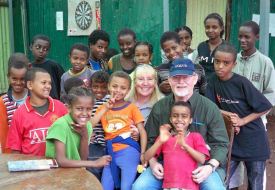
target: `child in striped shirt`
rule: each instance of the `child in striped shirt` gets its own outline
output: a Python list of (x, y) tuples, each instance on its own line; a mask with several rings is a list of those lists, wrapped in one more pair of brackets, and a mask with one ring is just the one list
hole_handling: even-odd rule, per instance
[[(92, 112), (92, 117), (93, 117), (98, 107), (102, 105), (108, 101), (110, 97), (107, 93), (108, 93), (108, 86), (109, 76), (107, 72), (103, 71), (97, 71), (91, 76), (90, 81), (91, 92), (92, 92), (96, 99)], [(104, 137), (104, 130), (103, 130), (101, 122), (100, 122), (94, 126), (93, 127), (93, 134), (90, 142), (89, 149), (89, 160), (95, 160), (102, 156), (106, 155), (106, 143)], [(88, 168), (88, 170), (94, 174), (101, 181), (101, 177), (103, 168)]]

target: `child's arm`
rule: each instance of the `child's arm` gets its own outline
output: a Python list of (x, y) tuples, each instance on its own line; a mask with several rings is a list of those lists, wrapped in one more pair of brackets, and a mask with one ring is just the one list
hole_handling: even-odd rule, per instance
[(104, 114), (110, 109), (112, 108), (115, 102), (115, 98), (110, 98), (104, 105), (103, 103), (102, 109), (99, 110), (101, 111), (96, 112), (96, 114), (91, 119), (92, 126), (94, 126), (99, 123), (99, 122)]
[(140, 134), (140, 138), (141, 152), (141, 158), (140, 156), (142, 164), (145, 164), (144, 156), (147, 144), (147, 134), (144, 128), (144, 126), (143, 121), (142, 123), (138, 123), (137, 126), (138, 129)]
[(80, 147), (79, 152), (81, 160), (87, 160), (89, 152), (88, 144), (89, 144), (88, 142), (89, 140), (87, 127), (86, 126), (82, 126), (78, 124), (72, 124), (73, 128), (74, 126), (73, 130), (80, 135)]
[(245, 117), (241, 118), (235, 113), (230, 115), (230, 118), (232, 122), (234, 127), (241, 127), (249, 123), (254, 120), (259, 118), (266, 113), (270, 111), (270, 109), (263, 112), (259, 113), (252, 113), (248, 115)]
[(159, 137), (155, 142), (145, 153), (144, 157), (145, 161), (148, 161), (156, 155), (157, 151), (163, 143), (165, 143), (169, 139), (171, 135), (169, 131), (171, 127), (169, 124), (165, 124), (161, 126), (160, 127), (160, 133)]
[[(56, 140), (54, 141), (56, 154), (56, 159), (58, 163), (61, 167), (102, 167), (106, 165), (108, 165), (111, 160), (111, 157), (109, 156), (104, 156), (94, 161), (86, 160), (71, 160), (67, 159), (65, 151), (66, 151), (65, 144), (62, 142), (58, 140)], [(87, 147), (87, 144), (86, 145)]]
[(191, 155), (193, 159), (195, 159), (198, 163), (203, 164), (204, 164), (206, 158), (204, 154), (194, 149), (186, 143), (184, 139), (184, 135), (182, 134), (178, 134), (177, 137), (178, 138), (177, 141), (181, 146), (181, 148), (187, 152), (187, 153)]

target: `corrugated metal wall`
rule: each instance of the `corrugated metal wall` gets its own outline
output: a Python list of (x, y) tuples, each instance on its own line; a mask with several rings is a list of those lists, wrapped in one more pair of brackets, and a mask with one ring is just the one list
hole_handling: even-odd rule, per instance
[(0, 93), (2, 93), (6, 91), (8, 86), (7, 75), (6, 76), (7, 70), (7, 65), (8, 59), (10, 55), (10, 42), (9, 23), (9, 18), (8, 7), (1, 5), (0, 6)]

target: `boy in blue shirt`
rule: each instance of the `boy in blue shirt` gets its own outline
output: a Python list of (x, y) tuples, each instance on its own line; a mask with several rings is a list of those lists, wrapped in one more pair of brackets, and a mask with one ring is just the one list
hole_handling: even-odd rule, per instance
[(88, 61), (88, 65), (89, 65), (91, 69), (96, 71), (99, 70), (107, 70), (107, 63), (104, 59), (107, 52), (110, 41), (109, 36), (109, 34), (103, 30), (101, 30), (97, 29), (99, 30), (94, 30), (90, 35), (88, 41), (89, 46), (90, 50), (90, 57)]
[(233, 69), (236, 64), (237, 53), (234, 47), (225, 43), (218, 46), (214, 55), (214, 64), (215, 74), (210, 78), (206, 94), (211, 100), (217, 104), (223, 114), (229, 117), (232, 123), (236, 133), (232, 148), (232, 156), (230, 176), (233, 174), (240, 161), (243, 161), (247, 169), (248, 183), (248, 189), (255, 190), (263, 189), (263, 176), (266, 165), (266, 161), (270, 155), (270, 151), (266, 131), (263, 123), (261, 119), (261, 116), (268, 112), (272, 106), (268, 100), (258, 91), (248, 79), (232, 72)]

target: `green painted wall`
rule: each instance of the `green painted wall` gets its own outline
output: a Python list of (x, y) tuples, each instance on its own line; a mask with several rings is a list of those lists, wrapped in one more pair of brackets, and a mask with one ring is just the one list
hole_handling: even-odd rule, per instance
[[(232, 12), (232, 20), (230, 34), (231, 32), (230, 42), (233, 44), (240, 50), (240, 46), (238, 42), (238, 32), (239, 26), (243, 23), (247, 21), (252, 20), (252, 15), (255, 14), (260, 14), (260, 1), (258, 0), (257, 1), (253, 0), (241, 0), (243, 1), (237, 0), (232, 0), (232, 4), (231, 8)], [(270, 36), (269, 39), (270, 43), (269, 52), (269, 56), (272, 60), (274, 65), (275, 65), (275, 37)], [(270, 13), (275, 13), (275, 1), (271, 0)], [(234, 14), (234, 13), (238, 13), (239, 14)], [(257, 45), (258, 47), (258, 42)]]
[[(137, 34), (137, 39), (148, 41), (154, 46), (154, 53), (153, 64), (157, 65), (161, 63), (159, 41), (160, 37), (163, 32), (163, 5), (162, 0), (101, 0), (102, 29), (106, 30), (110, 34), (111, 38), (110, 47), (119, 50), (116, 37), (120, 29), (127, 27), (132, 28)], [(28, 28), (27, 41), (29, 42), (33, 36), (39, 33), (43, 33), (49, 36), (52, 42), (52, 46), (48, 57), (57, 61), (66, 69), (70, 68), (70, 64), (68, 58), (68, 53), (72, 44), (79, 42), (87, 44), (88, 36), (70, 37), (67, 36), (67, 19), (68, 15), (67, 4), (67, 0), (49, 0), (45, 1), (31, 0), (26, 0), (27, 24)], [(169, 2), (169, 6), (170, 28), (171, 30), (185, 23), (186, 0), (174, 0)], [(20, 4), (22, 0), (14, 2), (14, 13), (15, 19), (14, 26), (18, 32), (20, 34), (22, 33), (22, 26)], [(55, 11), (63, 11), (64, 21), (64, 31), (56, 31), (55, 26)], [(15, 50), (17, 51), (24, 52), (23, 37), (22, 35), (16, 35), (15, 38)], [(27, 49), (28, 55), (32, 59), (31, 52)]]

